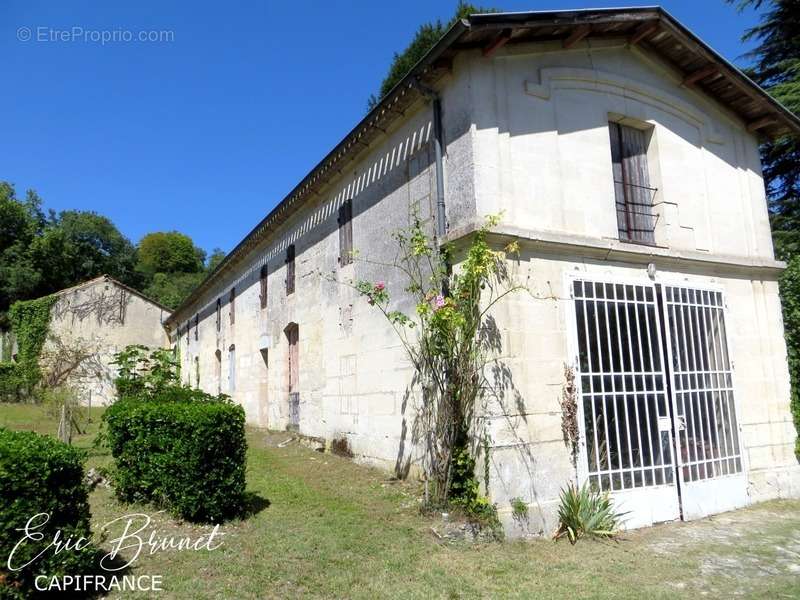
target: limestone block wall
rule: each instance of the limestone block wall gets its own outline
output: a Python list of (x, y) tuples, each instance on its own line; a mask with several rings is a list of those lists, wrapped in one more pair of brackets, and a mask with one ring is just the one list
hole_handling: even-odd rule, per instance
[(81, 348), (93, 355), (84, 362), (69, 382), (77, 388), (83, 403), (91, 401), (92, 405), (106, 405), (115, 399), (113, 380), (116, 375), (116, 368), (111, 364), (114, 354), (129, 345), (139, 344), (154, 348), (164, 347), (168, 341), (162, 322), (169, 316), (169, 312), (125, 288), (110, 279), (101, 278), (58, 293), (58, 300), (51, 309), (51, 318), (49, 334), (42, 353), (43, 361), (58, 354), (61, 346)]
[(559, 44), (509, 45), (489, 59), (477, 53), (462, 54), (455, 69), (455, 79), (464, 79), (472, 114), (474, 185), (478, 214), (503, 212), (506, 223), (536, 231), (566, 233), (588, 239), (618, 239), (608, 124), (611, 119), (644, 128), (649, 141), (647, 155), (656, 218), (655, 235), (657, 246), (720, 255), (773, 258), (772, 245), (756, 137), (738, 119), (701, 92), (681, 85), (681, 75), (648, 53), (613, 42), (590, 41), (566, 51)]
[[(415, 211), (432, 232), (436, 189), (430, 105), (422, 102), (410, 110), (404, 123), (352, 165), (349, 170), (300, 210), (223, 277), (200, 300), (177, 316), (179, 328), (175, 341), (179, 344), (183, 381), (210, 391), (227, 393), (245, 407), (248, 422), (280, 430), (289, 425), (289, 345), (286, 328), (295, 323), (299, 329), (299, 359), (300, 431), (306, 435), (347, 438), (353, 452), (361, 459), (406, 472), (412, 467), (415, 394), (410, 386), (413, 372), (397, 337), (377, 309), (368, 305), (351, 287), (356, 280), (384, 281), (393, 299), (392, 309), (414, 311), (400, 271), (390, 266), (397, 258), (397, 245), (391, 233), (408, 226)], [(469, 140), (462, 140), (463, 126), (446, 119), (449, 139), (454, 142), (447, 159), (457, 174), (446, 181), (454, 205), (462, 204), (465, 219), (475, 213), (469, 207), (471, 186), (460, 174), (471, 169)], [(353, 206), (352, 235), (357, 258), (351, 265), (339, 265), (338, 206), (350, 198)], [(295, 246), (296, 291), (286, 294), (286, 249), (291, 243)], [(267, 265), (267, 307), (260, 307), (262, 266)], [(235, 320), (231, 322), (231, 289), (235, 290)]]

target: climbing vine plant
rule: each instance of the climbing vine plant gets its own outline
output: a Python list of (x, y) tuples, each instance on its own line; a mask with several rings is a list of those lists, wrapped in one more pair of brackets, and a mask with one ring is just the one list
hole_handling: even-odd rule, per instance
[(48, 334), (51, 309), (57, 300), (56, 296), (49, 296), (38, 299), (14, 302), (8, 313), (12, 331), (17, 341), (18, 350), (16, 363), (0, 363), (0, 396), (6, 399), (18, 400), (31, 392), (41, 379), (41, 371), (39, 365), (39, 358)]
[(519, 252), (515, 243), (502, 250), (494, 250), (487, 241), (488, 230), (498, 223), (498, 217), (490, 217), (474, 235), (457, 270), (451, 270), (453, 247), (441, 247), (426, 232), (419, 218), (415, 214), (410, 227), (393, 235), (399, 249), (396, 261), (387, 265), (358, 257), (359, 261), (387, 266), (400, 272), (406, 282), (404, 292), (414, 298), (413, 311), (394, 310), (389, 291), (383, 281), (356, 281), (352, 286), (384, 315), (396, 332), (415, 370), (415, 383), (421, 391), (422, 402), (416, 418), (420, 424), (418, 440), (425, 450), (424, 468), (430, 487), (428, 498), (433, 505), (460, 504), (471, 514), (491, 513), (493, 508), (480, 493), (475, 474), (476, 457), (486, 434), (477, 430), (476, 411), (489, 384), (486, 380), (487, 365), (496, 357), (500, 342), (489, 312), (505, 296), (525, 288), (512, 282), (506, 268), (507, 255)]

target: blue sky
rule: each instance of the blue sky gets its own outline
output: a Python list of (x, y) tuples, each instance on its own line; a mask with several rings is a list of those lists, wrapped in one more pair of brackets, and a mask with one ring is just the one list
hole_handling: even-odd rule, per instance
[[(452, 15), (456, 1), (407, 0), (399, 4), (370, 1), (332, 2), (162, 2), (54, 1), (6, 0), (0, 4), (0, 56), (6, 91), (0, 96), (0, 179), (14, 182), (20, 195), (29, 187), (38, 190), (48, 208), (93, 210), (109, 216), (134, 243), (147, 232), (176, 229), (190, 235), (200, 247), (231, 249), (364, 115), (368, 96), (377, 89), (394, 52), (404, 48), (421, 22)], [(714, 48), (734, 63), (747, 49), (738, 41), (742, 32), (758, 20), (752, 10), (740, 15), (722, 0), (663, 0), (662, 5)], [(622, 0), (501, 0), (486, 4), (511, 11), (649, 4)], [(142, 32), (171, 32), (172, 41), (101, 43), (102, 32), (122, 38)], [(74, 41), (58, 41), (57, 36), (71, 33), (81, 27)], [(402, 5), (402, 14), (388, 10)]]

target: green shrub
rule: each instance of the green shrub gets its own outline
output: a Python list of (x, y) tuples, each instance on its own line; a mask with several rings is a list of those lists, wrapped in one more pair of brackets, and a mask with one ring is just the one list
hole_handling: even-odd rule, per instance
[[(128, 399), (118, 401), (110, 406), (104, 414), (107, 441), (115, 461), (115, 494), (123, 502), (151, 502), (184, 519), (197, 522), (219, 521), (242, 514), (244, 506), (246, 447), (244, 423), (245, 417), (242, 407), (204, 394), (204, 401), (189, 401), (185, 398), (162, 397), (159, 401)], [(175, 396), (190, 395), (186, 388), (174, 388)]]
[(17, 402), (22, 400), (28, 396), (28, 389), (32, 383), (29, 376), (29, 370), (25, 366), (18, 363), (6, 362), (0, 362), (0, 402)]
[(35, 576), (44, 574), (51, 576), (97, 573), (97, 550), (90, 545), (80, 551), (63, 551), (56, 555), (49, 551), (30, 565), (18, 571), (7, 571), (9, 554), (23, 535), (18, 529), (24, 528), (29, 519), (40, 513), (47, 513), (50, 517), (46, 524), (35, 530), (44, 534), (41, 544), (31, 543), (21, 545), (14, 553), (13, 566), (28, 563), (51, 542), (56, 532), (60, 531), (62, 540), (70, 537), (75, 541), (81, 537), (91, 541), (90, 514), (86, 488), (83, 482), (83, 454), (78, 450), (49, 437), (30, 432), (17, 432), (0, 428), (0, 557), (0, 598), (27, 598), (35, 594)]
[(613, 504), (608, 492), (600, 492), (585, 484), (579, 490), (573, 483), (561, 491), (559, 511), (559, 526), (553, 538), (558, 539), (566, 536), (573, 545), (582, 537), (612, 538), (617, 535), (621, 527), (625, 513), (617, 513), (614, 509)]
[(119, 398), (131, 397), (155, 399), (167, 388), (180, 386), (180, 373), (179, 362), (172, 350), (160, 348), (152, 349), (142, 345), (129, 345), (119, 352), (115, 354), (112, 363), (117, 366), (118, 373), (114, 383)]

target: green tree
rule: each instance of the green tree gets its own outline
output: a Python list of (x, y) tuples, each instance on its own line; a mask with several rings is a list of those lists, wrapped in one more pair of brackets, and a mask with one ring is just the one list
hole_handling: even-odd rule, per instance
[(107, 274), (125, 283), (133, 285), (137, 284), (137, 276), (134, 269), (136, 261), (134, 246), (107, 217), (92, 212), (69, 210), (60, 213), (54, 228), (60, 231), (75, 258), (71, 272), (66, 273), (70, 281), (81, 281), (102, 274)]
[(225, 259), (226, 253), (222, 249), (218, 248), (214, 248), (211, 254), (208, 259), (207, 270), (209, 273), (213, 272), (216, 267)]
[[(139, 243), (137, 269), (145, 278), (144, 294), (171, 308), (177, 307), (182, 301), (204, 278), (206, 274), (205, 260), (206, 254), (204, 250), (196, 246), (190, 237), (176, 231), (155, 232), (145, 235)], [(216, 249), (211, 260), (219, 260)]]
[(195, 273), (200, 272), (204, 269), (205, 251), (195, 246), (190, 236), (174, 231), (169, 232), (155, 232), (145, 235), (140, 241), (138, 247), (138, 268), (143, 272), (150, 275), (157, 273)]
[(189, 273), (184, 273), (176, 272), (174, 273), (156, 273), (144, 291), (147, 296), (172, 309), (176, 308), (202, 281), (205, 277), (205, 272)]
[(391, 90), (416, 64), (436, 43), (456, 21), (471, 14), (497, 12), (497, 9), (480, 7), (460, 1), (452, 18), (445, 25), (439, 20), (422, 24), (418, 29), (410, 44), (401, 53), (395, 53), (387, 73), (380, 86), (378, 96), (371, 95), (368, 101), (368, 110), (374, 108)]
[(135, 270), (135, 248), (108, 218), (92, 212), (72, 210), (46, 216), (42, 209), (42, 199), (30, 189), (23, 200), (18, 198), (13, 185), (0, 181), (0, 329), (8, 326), (5, 315), (12, 302), (40, 297), (106, 273), (133, 287), (139, 285), (139, 276)]

